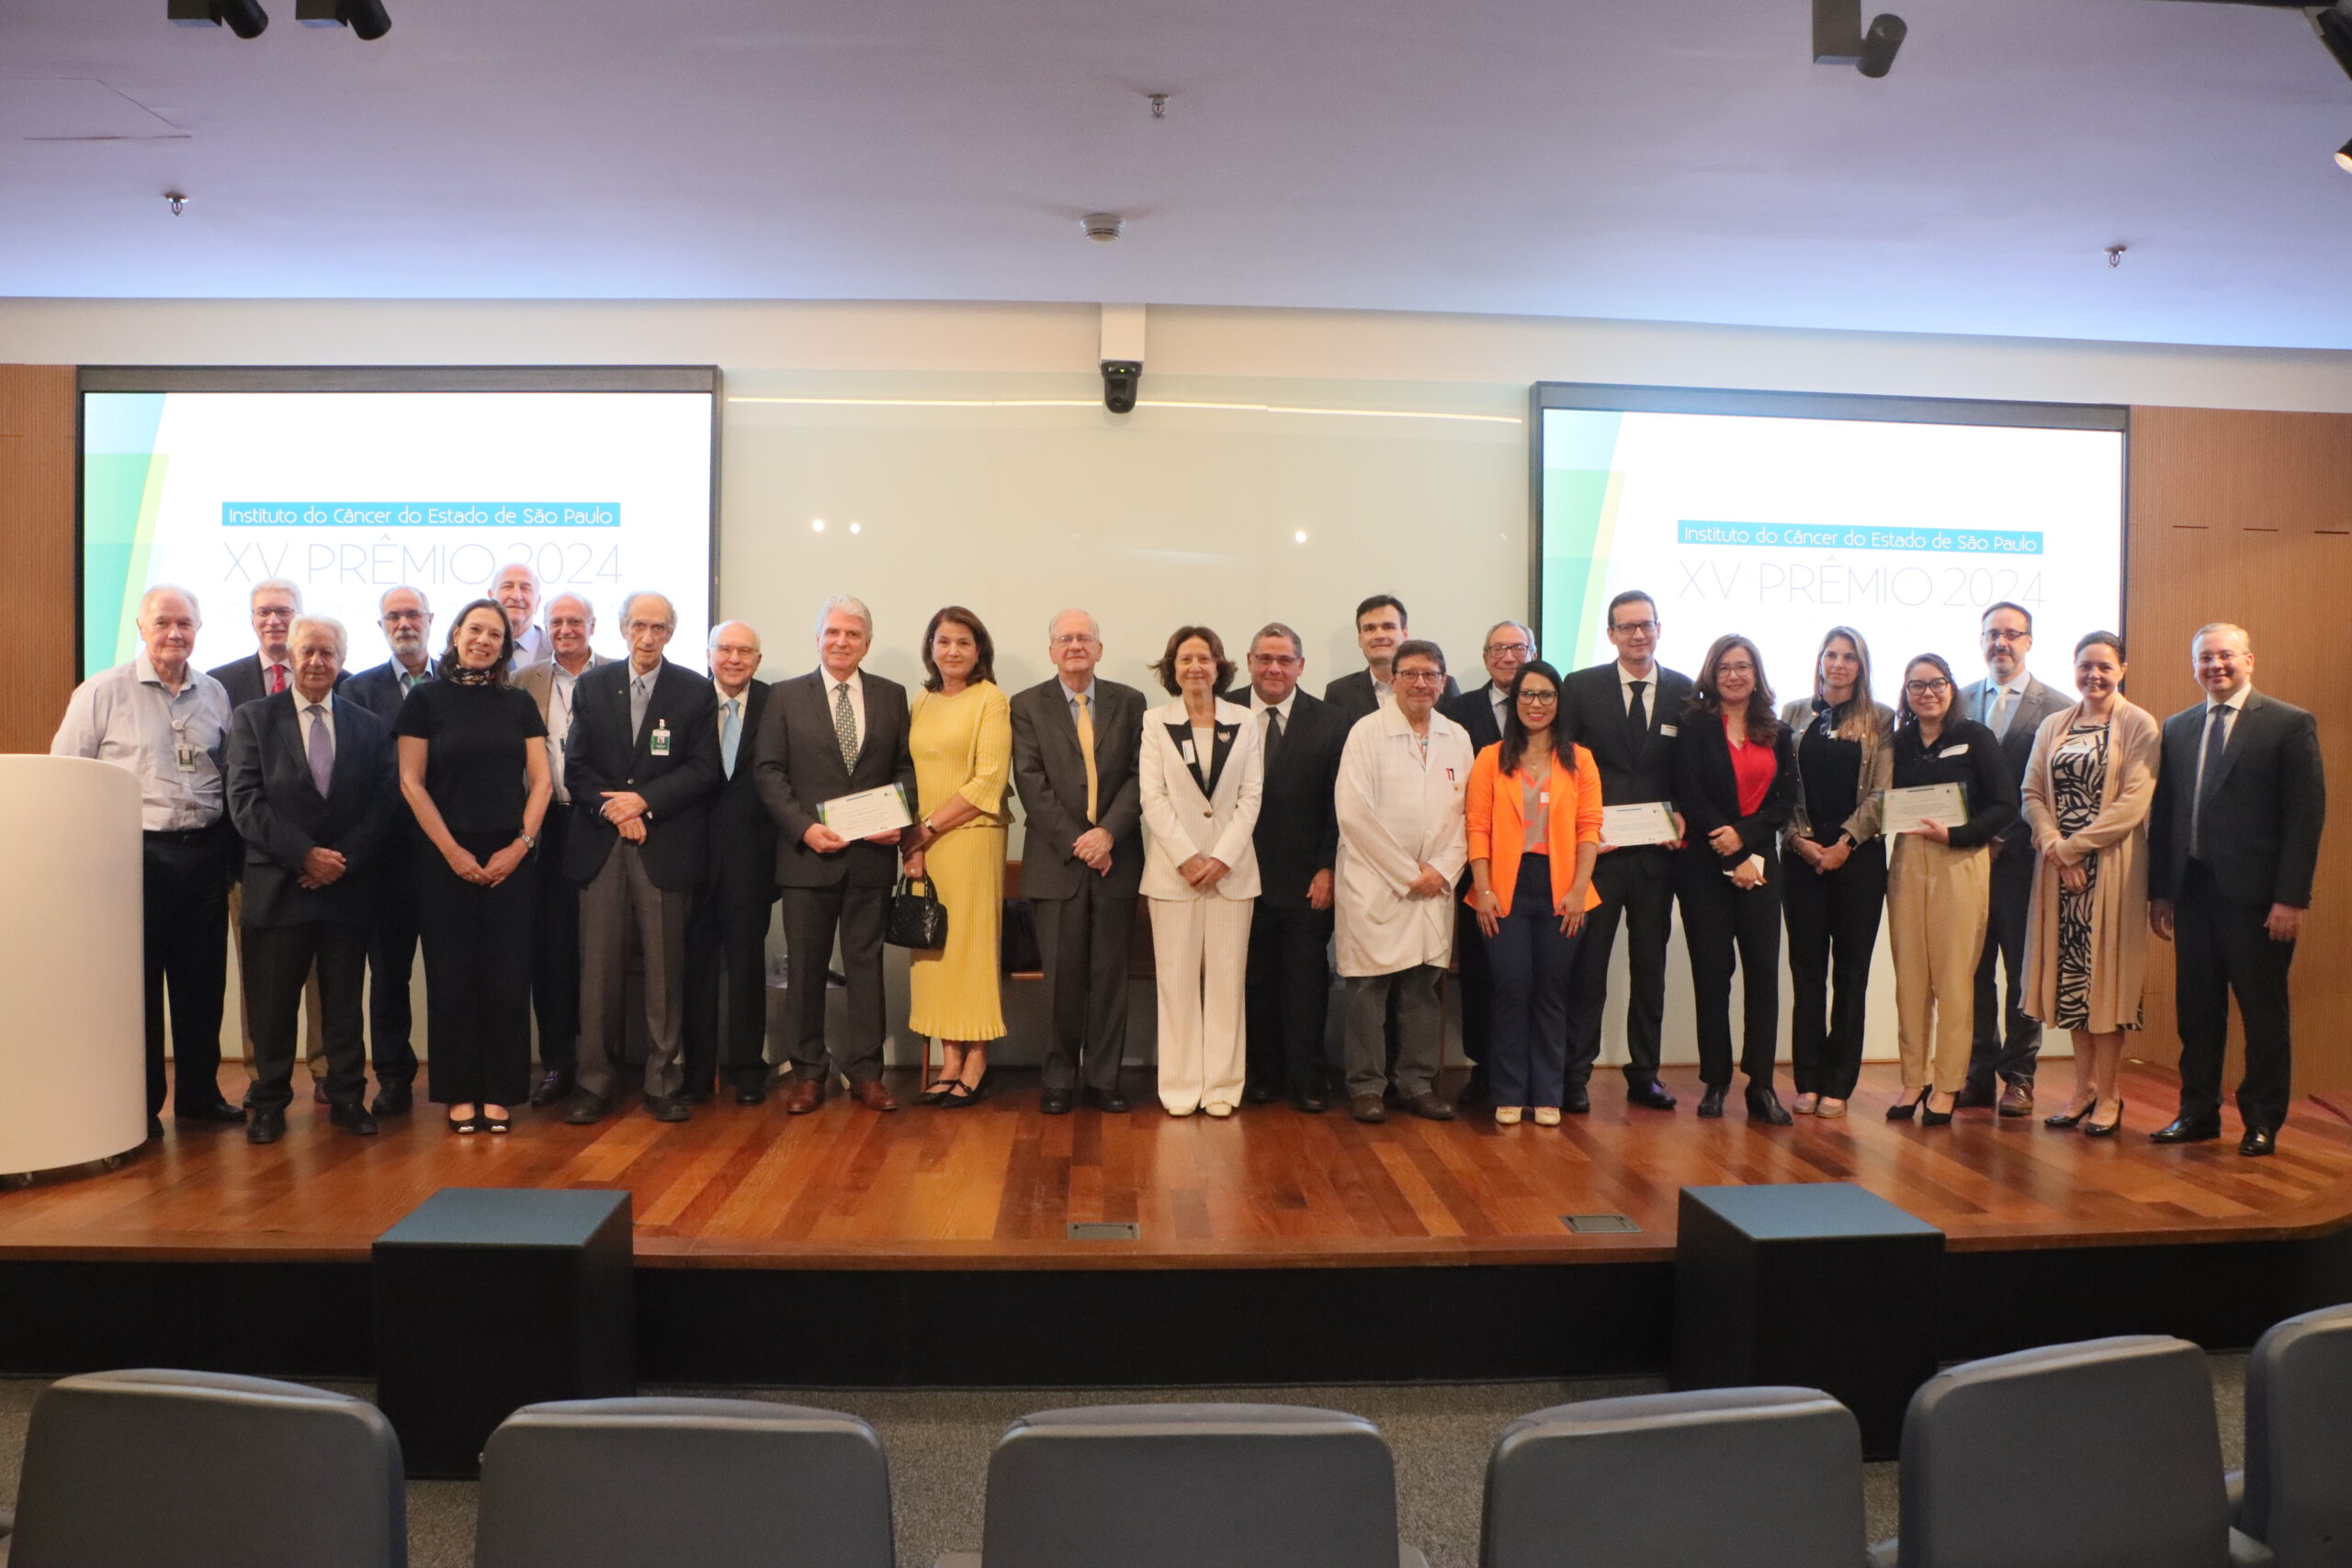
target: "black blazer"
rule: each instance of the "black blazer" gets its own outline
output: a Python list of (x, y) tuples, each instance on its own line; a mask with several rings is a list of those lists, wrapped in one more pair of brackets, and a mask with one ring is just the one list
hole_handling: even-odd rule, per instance
[[(2240, 906), (2266, 909), (2272, 904), (2309, 908), (2325, 811), (2324, 769), (2313, 714), (2255, 691), (2248, 693), (2218, 767), (2204, 779), (2205, 862), (2222, 897)], [(2150, 817), (2150, 893), (2152, 897), (2176, 899), (2185, 884), (2199, 766), (2210, 703), (2202, 702), (2165, 720), (2157, 789)]]
[[(629, 732), (631, 663), (624, 659), (582, 673), (573, 688), (573, 716), (566, 744), (565, 782), (573, 804), (563, 871), (582, 887), (600, 871), (620, 836), (601, 813), (606, 792), (632, 791), (645, 797), (647, 835), (640, 851), (648, 876), (658, 887), (684, 891), (699, 885), (706, 866), (708, 803), (721, 782), (713, 689), (709, 679), (665, 659), (656, 673), (640, 732)], [(670, 739), (667, 755), (655, 754), (653, 738), (665, 728)]]
[(1496, 684), (1491, 681), (1441, 703), (1440, 709), (1445, 716), (1463, 727), (1470, 735), (1475, 754), (1489, 746), (1499, 744), (1502, 738), (1492, 698)]
[(897, 784), (902, 787), (910, 813), (919, 818), (922, 809), (909, 748), (909, 704), (902, 685), (861, 671), (865, 723), (854, 769), (844, 765), (833, 722), (828, 679), (821, 666), (808, 673), (772, 684), (765, 703), (755, 751), (755, 788), (778, 830), (775, 878), (782, 887), (888, 886), (896, 880), (899, 856), (895, 846), (854, 841), (842, 851), (821, 856), (805, 843), (805, 833), (819, 822), (818, 808), (825, 800)]
[[(1765, 798), (1754, 815), (1741, 815), (1730, 746), (1715, 716), (1694, 711), (1683, 714), (1680, 733), (1672, 746), (1673, 801), (1687, 823), (1686, 863), (1703, 863), (1711, 872), (1728, 871), (1751, 855), (1762, 855), (1770, 881), (1778, 878), (1778, 834), (1792, 814), (1798, 793), (1797, 760), (1794, 738), (1788, 726), (1774, 719), (1776, 773)], [(1715, 829), (1728, 825), (1738, 830), (1742, 847), (1731, 856), (1719, 856), (1707, 838)]]
[(1603, 804), (1617, 805), (1668, 800), (1680, 804), (1674, 759), (1677, 735), (1694, 688), (1690, 677), (1664, 667), (1656, 667), (1656, 687), (1645, 693), (1648, 719), (1647, 730), (1636, 737), (1630, 728), (1615, 661), (1574, 671), (1565, 677), (1559, 717), (1555, 721), (1562, 735), (1591, 751), (1601, 778)]
[[(1066, 690), (1057, 676), (1009, 698), (1012, 734), (1012, 779), (1026, 821), (1020, 890), (1024, 897), (1066, 898), (1075, 894), (1086, 877), (1098, 875), (1074, 857), (1074, 840), (1085, 831), (1086, 783), (1082, 758)], [(1114, 840), (1106, 892), (1133, 897), (1138, 890), (1145, 856), (1137, 767), (1146, 700), (1140, 690), (1096, 676), (1093, 691), (1098, 822)]]
[[(1378, 704), (1378, 695), (1368, 667), (1328, 682), (1323, 697), (1324, 702), (1339, 709), (1351, 724), (1374, 712)], [(1445, 681), (1440, 701), (1440, 708), (1462, 695), (1458, 683), (1449, 673)]]
[[(760, 728), (771, 689), (769, 682), (751, 680), (742, 697), (743, 717), (733, 776), (725, 777), (723, 750), (718, 754), (723, 781), (710, 801), (708, 810), (708, 858), (703, 888), (724, 903), (765, 905), (778, 896), (775, 878), (777, 830), (758, 792), (756, 760)], [(713, 687), (714, 715), (723, 709), (724, 701)]]
[[(1301, 691), (1294, 696), (1290, 718), (1265, 768), (1260, 813), (1252, 836), (1261, 880), (1261, 902), (1269, 908), (1296, 913), (1308, 909), (1307, 890), (1316, 874), (1334, 867), (1339, 834), (1335, 803), (1337, 773), (1351, 724), (1335, 707)], [(1263, 726), (1264, 720), (1253, 713), (1252, 723)]]
[[(394, 659), (350, 676), (340, 688), (342, 694), (368, 708), (389, 726), (394, 722), (407, 694), (400, 683), (401, 667)], [(434, 679), (429, 662), (427, 680)]]
[[(267, 695), (259, 656), (257, 651), (212, 669), (205, 672), (221, 683), (226, 691), (232, 710), (245, 704), (260, 700)], [(349, 671), (338, 674), (336, 684), (338, 689), (352, 678)], [(292, 663), (290, 650), (288, 664), (290, 691)]]
[[(241, 919), (248, 927), (277, 927), (320, 923), (368, 925), (374, 919), (373, 875), (391, 838), (398, 801), (392, 735), (384, 721), (338, 693), (330, 699), (336, 750), (328, 792), (322, 798), (311, 775), (295, 695), (290, 690), (234, 710), (227, 751), (226, 784), (229, 810), (243, 843), (244, 882)], [(318, 846), (338, 851), (347, 862), (346, 874), (321, 889), (303, 889), (299, 881), (305, 856)]]

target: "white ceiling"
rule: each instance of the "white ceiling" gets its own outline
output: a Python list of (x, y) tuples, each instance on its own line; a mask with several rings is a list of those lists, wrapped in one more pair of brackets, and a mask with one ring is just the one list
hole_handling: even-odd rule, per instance
[[(285, 0), (258, 40), (166, 24), (164, 0), (23, 0), (0, 17), (0, 295), (110, 297), (741, 298), (1074, 300), (1489, 312), (2352, 349), (2352, 181), (2328, 156), (2352, 130), (2352, 89), (2296, 11), (2155, 0), (1890, 0), (1912, 30), (1891, 77), (1810, 64), (1810, 0), (388, 0), (395, 28), (381, 42), (297, 25)], [(1087, 243), (1075, 220), (1100, 209), (1129, 216), (1125, 240)], [(1149, 118), (1148, 91), (1173, 93), (1164, 122)], [(176, 187), (194, 199), (175, 220), (160, 195)]]

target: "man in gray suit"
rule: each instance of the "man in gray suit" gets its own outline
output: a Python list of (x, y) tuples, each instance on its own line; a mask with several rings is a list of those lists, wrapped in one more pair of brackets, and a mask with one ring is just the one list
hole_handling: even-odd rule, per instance
[[(2022, 817), (1992, 842), (1993, 861), (1985, 941), (1976, 977), (1973, 1043), (1967, 1081), (1954, 1108), (1995, 1108), (2006, 1118), (2030, 1115), (2041, 1027), (2022, 1009), (2025, 944), (2036, 857), (2030, 829)], [(2033, 641), (2031, 612), (2011, 602), (1988, 606), (1981, 619), (1980, 643), (1988, 674), (1962, 690), (1953, 711), (1958, 716), (1984, 723), (2000, 739), (2012, 774), (2022, 781), (2041, 722), (2068, 705), (2068, 700), (2030, 675), (2025, 664)], [(1996, 996), (1996, 971), (2006, 969), (2007, 1008)]]
[(1027, 818), (1020, 891), (1033, 908), (1049, 989), (1052, 1024), (1043, 1072), (1042, 1112), (1067, 1114), (1081, 1082), (1091, 1102), (1107, 1112), (1130, 1109), (1117, 1084), (1125, 1041), (1128, 953), (1143, 861), (1137, 761), (1145, 699), (1138, 690), (1095, 676), (1102, 650), (1097, 621), (1082, 609), (1058, 614), (1049, 625), (1049, 654), (1058, 674), (1011, 698), (1013, 781)]
[(579, 678), (612, 661), (590, 646), (597, 618), (592, 603), (583, 595), (567, 591), (546, 604), (548, 659), (518, 670), (514, 683), (532, 697), (544, 723), (554, 795), (541, 828), (532, 992), (543, 1072), (532, 1089), (531, 1104), (541, 1109), (565, 1102), (575, 1088), (581, 996), (580, 886), (565, 870), (573, 818), (566, 763)]

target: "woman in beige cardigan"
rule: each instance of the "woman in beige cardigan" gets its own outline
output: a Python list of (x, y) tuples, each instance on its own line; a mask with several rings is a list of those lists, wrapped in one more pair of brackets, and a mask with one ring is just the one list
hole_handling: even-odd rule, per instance
[(2146, 821), (2155, 789), (2161, 743), (2158, 720), (2119, 694), (2126, 668), (2122, 640), (2113, 633), (2093, 632), (2075, 645), (2075, 680), (2083, 700), (2041, 724), (2023, 783), (2024, 812), (2040, 857), (2030, 914), (2025, 1010), (2049, 1026), (2072, 1032), (2076, 1081), (2067, 1110), (2044, 1120), (2052, 1127), (2079, 1127), (2089, 1136), (2111, 1136), (2120, 1126), (2123, 1106), (2116, 1083), (2127, 1032), (2141, 1027), (2147, 928)]

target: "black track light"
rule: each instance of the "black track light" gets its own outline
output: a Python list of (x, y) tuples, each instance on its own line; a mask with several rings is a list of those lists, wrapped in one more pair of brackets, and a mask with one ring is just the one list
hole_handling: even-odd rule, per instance
[(1907, 26), (1901, 17), (1891, 14), (1882, 14), (1875, 17), (1863, 36), (1857, 68), (1862, 76), (1872, 79), (1883, 78), (1892, 68), (1896, 53), (1907, 34)]
[(268, 15), (257, 0), (167, 0), (167, 18), (176, 25), (191, 27), (227, 26), (238, 38), (250, 39), (258, 36), (268, 27)]
[(1886, 76), (1908, 31), (1901, 17), (1884, 13), (1873, 17), (1865, 32), (1861, 19), (1860, 0), (1813, 0), (1814, 62), (1820, 64), (1854, 65), (1863, 76), (1875, 79)]
[(382, 0), (297, 0), (296, 17), (302, 25), (311, 27), (347, 26), (360, 39), (371, 41), (384, 37), (392, 24)]
[(2311, 13), (2312, 26), (2346, 76), (2352, 76), (2352, 17), (2337, 6), (2331, 6)]

